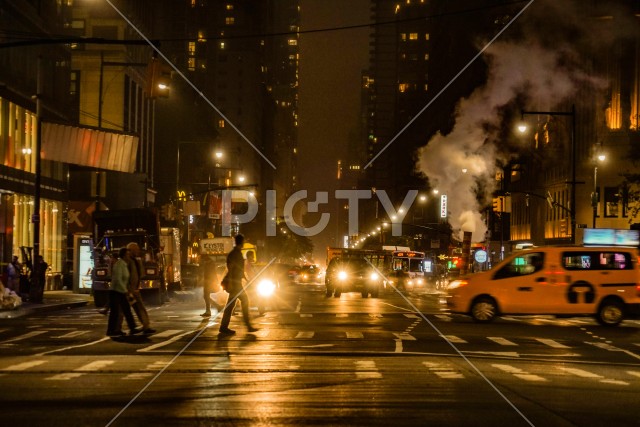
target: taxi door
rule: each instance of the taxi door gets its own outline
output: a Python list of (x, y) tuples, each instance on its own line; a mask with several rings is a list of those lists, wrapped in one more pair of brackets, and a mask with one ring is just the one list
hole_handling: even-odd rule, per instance
[(547, 279), (544, 266), (545, 252), (527, 252), (514, 255), (510, 263), (506, 264), (494, 274), (492, 282), (492, 295), (497, 299), (501, 312), (516, 314), (541, 313), (541, 305), (551, 298), (550, 289), (547, 285)]

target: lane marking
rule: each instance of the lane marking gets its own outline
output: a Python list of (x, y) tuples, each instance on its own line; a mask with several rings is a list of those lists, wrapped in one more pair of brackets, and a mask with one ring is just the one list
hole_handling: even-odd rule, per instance
[(90, 363), (81, 367), (74, 369), (74, 371), (81, 372), (92, 372), (100, 370), (115, 363), (115, 361), (113, 360), (98, 360)]
[(362, 332), (358, 332), (348, 331), (346, 333), (347, 338), (352, 339), (363, 339), (364, 337)]
[(464, 344), (468, 343), (467, 341), (456, 336), (452, 335), (440, 335), (440, 336), (451, 343)]
[(430, 372), (443, 379), (464, 379), (464, 375), (448, 364), (443, 364), (431, 362), (423, 362), (423, 365), (428, 368)]
[(554, 340), (550, 339), (541, 338), (537, 338), (535, 339), (541, 343), (553, 348), (564, 349), (570, 348), (571, 347), (562, 344)]
[(298, 332), (295, 338), (298, 339), (306, 339), (313, 338), (313, 337), (315, 334), (315, 332), (311, 331), (302, 331)]
[(162, 347), (170, 344), (177, 341), (183, 337), (192, 334), (198, 330), (194, 331), (188, 331), (181, 334), (176, 335), (169, 339), (165, 341), (137, 350), (137, 352), (149, 352)]
[(71, 338), (76, 337), (89, 333), (89, 331), (73, 331), (75, 332), (70, 332), (66, 334), (52, 337), (53, 338), (63, 339), (64, 338)]
[(301, 313), (300, 316), (302, 318), (309, 318), (313, 317), (313, 314), (305, 314)]
[(415, 341), (417, 339), (411, 335), (407, 333), (394, 333), (395, 336), (401, 340)]
[(17, 364), (18, 365), (13, 365), (3, 368), (0, 369), (1, 371), (5, 371), (9, 372), (14, 371), (23, 371), (27, 369), (41, 365), (48, 362), (42, 360), (33, 360), (35, 361), (30, 361)]
[(517, 344), (511, 341), (501, 337), (487, 337), (489, 340), (493, 341), (498, 344), (504, 346), (517, 346)]
[(403, 346), (402, 339), (396, 339), (395, 342), (396, 342), (395, 351), (397, 353), (402, 353), (403, 351)]
[(0, 344), (4, 344), (9, 343), (25, 340), (36, 336), (44, 334), (49, 332), (49, 330), (43, 330), (41, 331), (34, 331), (21, 335), (17, 337), (0, 342)]
[(336, 316), (338, 318), (344, 318), (349, 317), (349, 314), (345, 313), (337, 313)]
[(518, 378), (522, 379), (526, 381), (539, 382), (547, 382), (548, 380), (542, 377), (535, 374), (532, 374), (519, 368), (517, 368), (511, 365), (499, 364), (492, 364), (492, 366), (505, 372), (513, 375)]

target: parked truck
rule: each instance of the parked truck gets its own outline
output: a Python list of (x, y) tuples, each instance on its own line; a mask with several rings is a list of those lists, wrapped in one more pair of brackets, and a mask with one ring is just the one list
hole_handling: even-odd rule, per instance
[(125, 247), (132, 242), (137, 243), (141, 250), (140, 255), (143, 265), (143, 270), (141, 275), (140, 292), (145, 301), (151, 304), (162, 304), (167, 298), (164, 258), (160, 242), (160, 230), (158, 213), (152, 209), (135, 208), (137, 209), (96, 211), (93, 215), (95, 239), (96, 243), (94, 250), (94, 267), (92, 275), (92, 291), (96, 306), (101, 307), (106, 305), (108, 301), (108, 294), (111, 278), (111, 270), (120, 248)]

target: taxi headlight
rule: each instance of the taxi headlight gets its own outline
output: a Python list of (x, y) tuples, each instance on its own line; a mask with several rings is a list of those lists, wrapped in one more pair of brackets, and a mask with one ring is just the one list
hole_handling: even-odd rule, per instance
[(409, 286), (413, 286), (414, 285), (414, 281), (412, 280), (408, 280), (407, 283)]
[(423, 285), (423, 279), (417, 279), (416, 284), (419, 285)]
[(374, 273), (371, 273), (370, 278), (373, 282), (374, 281), (378, 280), (379, 277), (377, 273), (373, 272)]
[(451, 290), (451, 289), (455, 289), (468, 285), (468, 281), (464, 280), (454, 280), (448, 284), (447, 288)]
[(337, 276), (339, 280), (346, 280), (348, 276), (346, 272), (344, 271), (340, 271)]
[(274, 282), (268, 279), (263, 279), (258, 283), (257, 290), (258, 294), (263, 297), (267, 297), (272, 296), (275, 291), (276, 286), (275, 286)]

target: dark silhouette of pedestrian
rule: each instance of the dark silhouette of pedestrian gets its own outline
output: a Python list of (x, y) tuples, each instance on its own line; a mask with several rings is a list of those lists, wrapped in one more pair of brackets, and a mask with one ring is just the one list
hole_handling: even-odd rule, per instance
[(121, 328), (122, 324), (122, 314), (126, 320), (131, 335), (142, 332), (136, 326), (135, 320), (131, 311), (130, 304), (128, 297), (129, 271), (127, 264), (129, 257), (129, 251), (125, 248), (121, 248), (119, 252), (119, 256), (112, 269), (112, 275), (109, 293), (109, 300), (110, 310), (108, 320), (107, 335), (113, 337), (117, 337), (125, 335)]
[(243, 317), (249, 332), (254, 332), (258, 330), (252, 326), (249, 311), (249, 298), (242, 285), (242, 280), (246, 278), (244, 269), (245, 261), (241, 251), (244, 244), (244, 237), (241, 233), (235, 236), (235, 246), (231, 252), (227, 255), (227, 264), (229, 284), (227, 290), (229, 293), (229, 299), (224, 311), (219, 330), (221, 334), (235, 334), (234, 330), (228, 328), (234, 308), (238, 299), (241, 301)]

